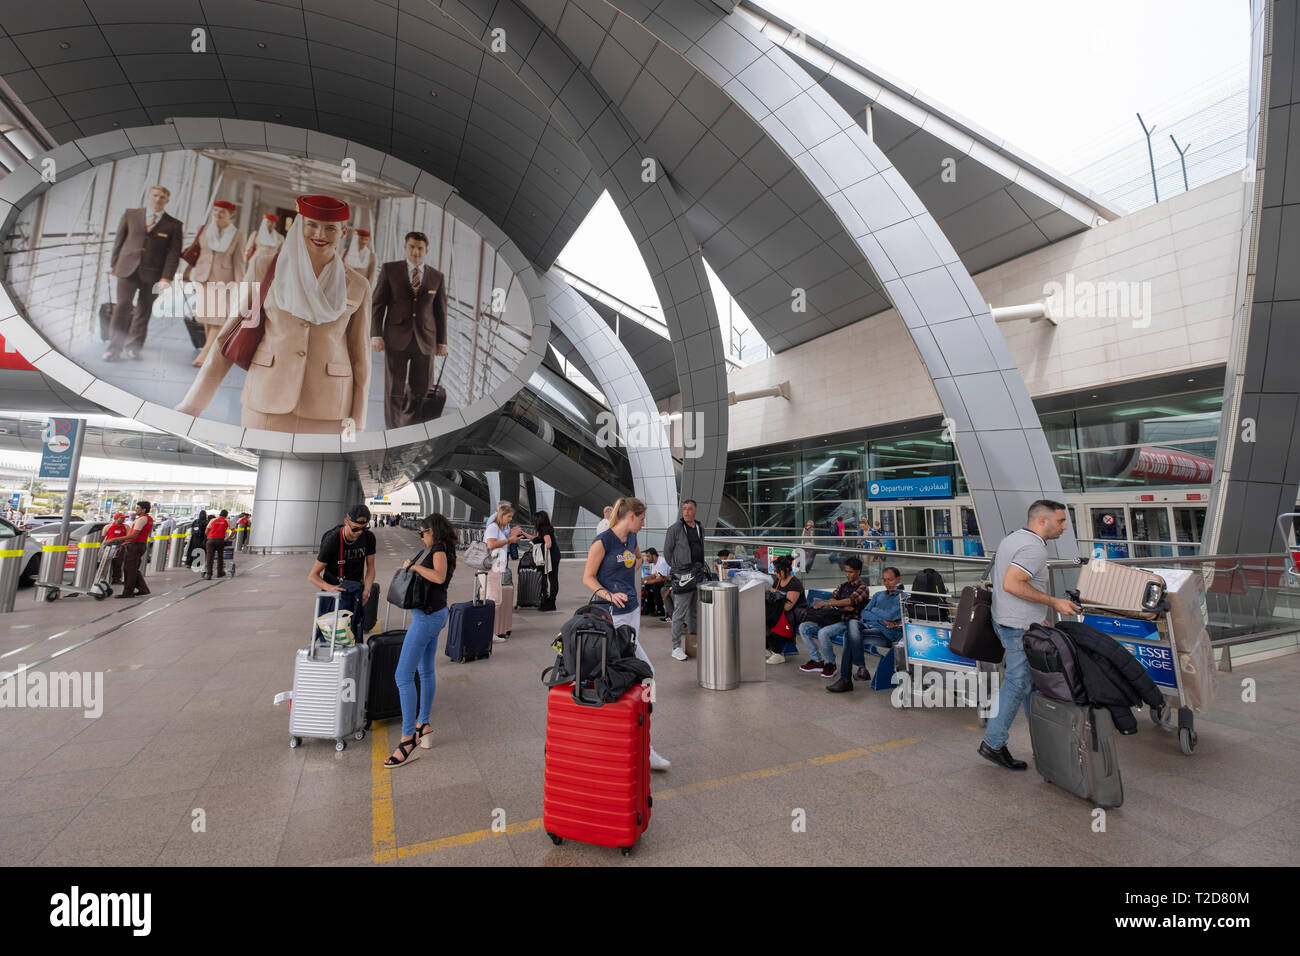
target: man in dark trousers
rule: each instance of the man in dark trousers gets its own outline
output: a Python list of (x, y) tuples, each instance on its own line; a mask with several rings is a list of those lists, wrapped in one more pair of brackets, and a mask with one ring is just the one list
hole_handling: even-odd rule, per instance
[[(363, 629), (355, 634), (358, 639), (374, 627), (377, 619), (379, 587), (375, 582), (376, 537), (370, 529), (371, 513), (365, 504), (356, 504), (348, 510), (343, 524), (332, 528), (323, 535), (317, 557), (307, 580), (321, 591), (352, 592), (356, 595), (354, 607), (344, 599), (340, 606), (345, 610), (353, 609), (354, 617), (362, 617)], [(318, 600), (317, 616), (332, 610), (332, 606)]]
[(122, 215), (113, 246), (109, 274), (116, 278), (116, 302), (111, 325), (109, 346), (102, 356), (105, 361), (118, 361), (124, 353), (127, 358), (138, 359), (147, 334), (148, 325), (157, 292), (167, 289), (177, 269), (181, 253), (182, 223), (163, 211), (170, 197), (167, 188), (157, 184), (148, 191), (148, 208), (127, 209)]
[(217, 568), (217, 577), (224, 577), (224, 547), (229, 527), (227, 509), (221, 509), (219, 516), (209, 521), (206, 529), (205, 548), (206, 563), (203, 578), (210, 580), (213, 576), (213, 565), (215, 556)]
[(448, 355), (446, 326), (447, 300), (443, 274), (423, 262), (429, 246), (427, 236), (419, 232), (409, 232), (405, 238), (406, 259), (386, 263), (377, 277), (372, 298), (371, 344), (374, 351), (385, 354), (385, 428), (394, 428), (423, 421), (420, 414), (431, 380), (432, 357)]
[(153, 529), (153, 520), (150, 515), (151, 505), (148, 501), (140, 500), (135, 507), (135, 515), (128, 533), (124, 538), (123, 553), (123, 591), (116, 598), (126, 599), (151, 593), (140, 570), (141, 564)]

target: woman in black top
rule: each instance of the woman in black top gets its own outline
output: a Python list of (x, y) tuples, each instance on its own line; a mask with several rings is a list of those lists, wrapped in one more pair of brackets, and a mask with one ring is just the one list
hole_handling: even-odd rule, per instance
[(538, 608), (542, 611), (555, 611), (558, 591), (558, 573), (560, 561), (560, 552), (556, 544), (556, 532), (546, 511), (538, 511), (535, 515), (536, 535), (531, 539), (533, 544), (543, 544), (544, 548), (543, 562), (539, 569), (544, 574), (543, 598)]
[[(402, 710), (402, 740), (398, 747), (384, 763), (385, 768), (400, 767), (415, 757), (414, 749), (417, 742), (423, 749), (432, 749), (431, 728), (428, 721), (435, 690), (435, 657), (438, 637), (448, 620), (447, 588), (454, 574), (456, 533), (444, 515), (433, 513), (421, 521), (420, 532), (424, 547), (417, 564), (408, 559), (402, 567), (412, 569), (426, 584), (423, 606), (411, 609), (411, 622), (405, 637), (395, 674)], [(414, 677), (419, 672), (420, 686), (417, 696)]]
[[(793, 560), (790, 555), (781, 555), (774, 560), (773, 565), (775, 572), (776, 582), (769, 592), (776, 599), (783, 599), (781, 603), (781, 612), (790, 624), (792, 632), (794, 628), (793, 614), (795, 609), (806, 604), (805, 589), (800, 580), (792, 574)], [(770, 664), (784, 663), (785, 659), (782, 650), (786, 641), (793, 638), (781, 637), (769, 631), (767, 638), (767, 648), (771, 653), (766, 662)]]

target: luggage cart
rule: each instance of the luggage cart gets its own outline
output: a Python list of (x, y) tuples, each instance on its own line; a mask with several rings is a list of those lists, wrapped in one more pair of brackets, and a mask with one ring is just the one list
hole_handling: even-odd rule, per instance
[[(1194, 713), (1188, 703), (1178, 663), (1178, 642), (1167, 599), (1162, 599), (1153, 620), (1140, 616), (1145, 613), (1142, 609), (1106, 608), (1080, 602), (1078, 589), (1066, 589), (1067, 596), (1085, 611), (1078, 618), (1084, 623), (1113, 638), (1139, 661), (1167, 700), (1159, 712), (1149, 709), (1152, 722), (1166, 732), (1177, 732), (1181, 753), (1190, 756), (1195, 750), (1198, 738), (1194, 723)], [(1167, 637), (1159, 634), (1161, 622), (1165, 625)], [(1175, 699), (1177, 703), (1176, 712), (1170, 701)]]
[(1280, 514), (1277, 521), (1284, 547), (1288, 550), (1291, 560), (1291, 565), (1286, 567), (1286, 579), (1289, 584), (1300, 583), (1300, 533), (1296, 533), (1295, 524), (1295, 519), (1300, 518), (1300, 511)]
[(116, 541), (103, 543), (99, 548), (99, 557), (94, 576), (87, 586), (83, 588), (70, 585), (49, 586), (47, 590), (46, 601), (53, 601), (63, 596), (88, 595), (100, 602), (112, 595), (111, 577), (112, 559), (123, 545)]
[[(956, 706), (977, 708), (979, 725), (985, 727), (989, 718), (988, 707), (996, 701), (996, 694), (985, 706), (979, 703), (979, 689), (984, 681), (991, 689), (992, 681), (980, 675), (998, 673), (1001, 665), (979, 662), (956, 654), (949, 647), (955, 605), (928, 604), (905, 600), (900, 603), (902, 639), (894, 646), (896, 670), (906, 673), (911, 693), (909, 707), (923, 707), (928, 674), (937, 674), (944, 686), (946, 699), (948, 687), (953, 690), (953, 701)], [(952, 595), (934, 595), (950, 601)]]

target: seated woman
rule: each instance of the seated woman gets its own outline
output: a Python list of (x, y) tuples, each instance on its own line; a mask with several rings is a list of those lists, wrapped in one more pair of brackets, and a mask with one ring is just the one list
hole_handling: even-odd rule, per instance
[(779, 600), (779, 616), (785, 619), (788, 629), (787, 637), (774, 632), (770, 625), (767, 637), (767, 647), (771, 653), (767, 660), (767, 664), (780, 664), (786, 661), (782, 650), (787, 640), (792, 640), (794, 629), (793, 613), (795, 609), (806, 604), (805, 590), (801, 581), (793, 575), (793, 558), (789, 555), (782, 555), (773, 560), (776, 582), (769, 592), (769, 606), (776, 606)]

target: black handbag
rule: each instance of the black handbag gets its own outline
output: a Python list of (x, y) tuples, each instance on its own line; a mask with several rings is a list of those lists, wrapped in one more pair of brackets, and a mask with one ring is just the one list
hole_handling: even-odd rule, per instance
[(412, 562), (411, 567), (399, 568), (395, 573), (389, 586), (386, 598), (388, 603), (403, 609), (422, 609), (427, 602), (429, 582), (413, 570), (414, 566), (422, 562), (428, 551), (422, 550)]
[(672, 577), (672, 593), (677, 594), (688, 593), (697, 589), (699, 584), (708, 579), (707, 572), (703, 565), (695, 564), (688, 570), (683, 572), (673, 572)]
[(992, 593), (989, 587), (966, 586), (961, 593), (949, 640), (949, 647), (952, 652), (971, 659), (991, 663), (998, 663), (1003, 660), (1005, 649), (993, 626), (992, 611)]

